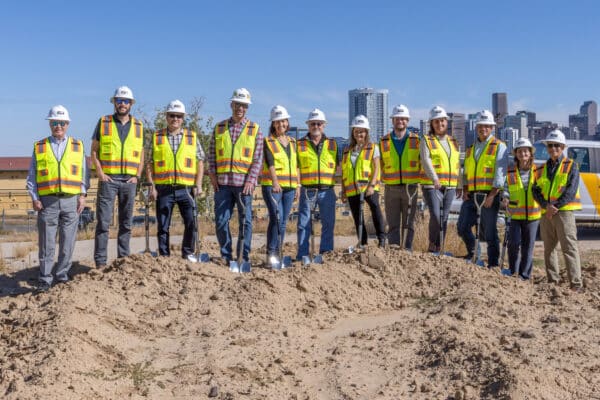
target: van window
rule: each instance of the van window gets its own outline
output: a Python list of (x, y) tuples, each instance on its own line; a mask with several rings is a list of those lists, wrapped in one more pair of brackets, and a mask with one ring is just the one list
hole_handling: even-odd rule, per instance
[(590, 172), (590, 162), (589, 149), (581, 147), (567, 147), (567, 153), (568, 157), (574, 160), (578, 164), (580, 172)]
[(546, 161), (549, 157), (545, 144), (541, 142), (539, 142), (534, 144), (535, 151), (535, 155), (534, 156), (535, 160), (539, 160)]

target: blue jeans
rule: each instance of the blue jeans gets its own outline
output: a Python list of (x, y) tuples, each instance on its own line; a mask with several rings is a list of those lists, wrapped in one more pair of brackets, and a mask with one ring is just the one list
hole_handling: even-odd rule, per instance
[[(481, 207), (481, 226), (480, 237), (487, 242), (488, 266), (493, 267), (498, 266), (499, 250), (499, 240), (497, 228), (497, 220), (499, 209), (499, 196), (496, 195), (490, 208)], [(473, 196), (477, 195), (480, 203), (484, 201), (485, 194), (477, 194), (471, 192), (468, 199), (462, 203), (457, 226), (458, 233), (464, 242), (469, 256), (480, 249), (475, 249), (475, 237), (471, 229), (477, 224), (476, 218), (477, 216), (477, 209), (474, 201)]]
[[(267, 230), (267, 254), (278, 254), (280, 246), (283, 246), (285, 236), (288, 217), (293, 204), (296, 190), (290, 188), (284, 189), (279, 193), (272, 193), (272, 186), (262, 186), (262, 195), (267, 207), (269, 215), (269, 222)], [(279, 213), (279, 226), (277, 226), (277, 208)]]
[(184, 231), (182, 243), (182, 257), (185, 258), (189, 255), (194, 253), (194, 228), (195, 224), (194, 217), (194, 199), (191, 193), (191, 187), (174, 189), (168, 185), (157, 185), (156, 187), (158, 194), (156, 205), (157, 229), (157, 235), (159, 254), (163, 256), (170, 256), (170, 239), (169, 230), (173, 209), (176, 204), (183, 219), (184, 225)]
[(297, 233), (298, 241), (298, 248), (297, 259), (299, 260), (304, 256), (309, 255), (309, 242), (312, 226), (312, 222), (310, 216), (310, 207), (312, 202), (307, 199), (307, 190), (311, 200), (316, 196), (316, 204), (320, 214), (321, 228), (321, 238), (319, 252), (320, 254), (333, 250), (334, 246), (335, 209), (336, 197), (333, 188), (325, 189), (307, 189), (302, 186), (299, 202), (299, 213)]
[[(238, 238), (242, 236), (242, 228), (244, 237), (243, 246), (243, 261), (249, 261), (249, 255), (251, 247), (252, 231), (252, 195), (242, 195), (243, 187), (219, 185), (219, 189), (214, 196), (215, 203), (214, 207), (216, 219), (215, 224), (217, 238), (219, 243), (221, 256), (227, 260), (237, 259), (237, 254), (240, 254), (240, 246), (242, 245), (239, 240), (236, 247), (236, 255), (232, 255), (232, 239), (229, 227), (229, 222), (233, 213), (234, 206), (237, 205), (239, 226)], [(240, 204), (240, 195), (241, 199), (243, 204)]]
[(532, 269), (535, 240), (540, 221), (511, 220), (509, 230), (509, 236), (507, 249), (508, 251), (508, 259), (509, 267), (513, 275), (517, 274), (524, 279), (530, 279)]

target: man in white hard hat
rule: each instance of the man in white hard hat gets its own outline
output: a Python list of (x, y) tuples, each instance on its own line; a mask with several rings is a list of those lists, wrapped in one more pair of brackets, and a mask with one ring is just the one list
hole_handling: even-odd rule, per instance
[(483, 109), (478, 115), (476, 123), (477, 137), (473, 145), (468, 148), (465, 155), (463, 182), (463, 200), (457, 225), (458, 232), (466, 246), (467, 250), (466, 260), (472, 259), (473, 253), (478, 251), (475, 247), (475, 237), (471, 229), (476, 225), (477, 215), (477, 208), (475, 202), (482, 204), (480, 218), (481, 233), (487, 244), (488, 268), (498, 267), (499, 251), (499, 238), (496, 224), (499, 210), (499, 192), (504, 188), (505, 174), (508, 163), (508, 156), (506, 144), (495, 137), (493, 132), (496, 125), (492, 112)]
[[(409, 109), (401, 104), (394, 107), (391, 115), (393, 130), (381, 138), (379, 144), (381, 155), (381, 178), (385, 186), (384, 193), (385, 213), (388, 226), (388, 242), (392, 245), (399, 245), (411, 251), (414, 234), (414, 221), (416, 213), (418, 183), (420, 178), (419, 147), (420, 141), (418, 135), (407, 131), (410, 116)], [(407, 237), (402, 239), (405, 243), (401, 243), (400, 232), (406, 226)], [(408, 213), (409, 205), (411, 210), (410, 215)], [(413, 196), (410, 202), (409, 196)]]
[(335, 182), (334, 177), (339, 162), (337, 145), (336, 141), (327, 137), (324, 132), (327, 120), (324, 113), (320, 109), (315, 109), (310, 112), (306, 122), (309, 131), (306, 136), (298, 140), (298, 165), (300, 173), (301, 190), (298, 210), (299, 216), (297, 229), (298, 239), (298, 245), (297, 260), (302, 260), (303, 256), (309, 256), (309, 243), (311, 228), (310, 205), (315, 200), (319, 210), (322, 228), (319, 252), (321, 254), (332, 251), (334, 246), (335, 205), (336, 199), (334, 188)]
[(161, 130), (154, 133), (152, 141), (152, 163), (147, 166), (147, 173), (148, 181), (152, 186), (152, 199), (156, 199), (157, 233), (159, 254), (163, 256), (170, 256), (170, 239), (169, 230), (173, 209), (176, 204), (182, 216), (184, 225), (184, 231), (181, 249), (183, 258), (192, 258), (195, 253), (194, 228), (196, 222), (194, 218), (195, 197), (202, 192), (203, 164), (205, 155), (200, 142), (195, 131), (184, 127), (184, 121), (186, 113), (184, 104), (177, 99), (168, 104), (166, 112), (167, 128)]
[[(231, 117), (216, 124), (209, 146), (208, 155), (208, 172), (215, 195), (216, 234), (220, 247), (220, 251), (223, 261), (228, 262), (236, 257), (241, 250), (244, 261), (249, 261), (249, 254), (251, 249), (252, 227), (252, 197), (262, 166), (264, 140), (258, 124), (249, 120), (246, 116), (248, 108), (251, 103), (251, 96), (248, 90), (244, 88), (239, 88), (234, 91), (230, 99)], [(243, 249), (238, 248), (235, 255), (232, 251), (232, 241), (229, 225), (235, 204), (238, 209), (239, 231), (244, 237)]]
[(544, 245), (544, 258), (548, 281), (557, 284), (561, 281), (556, 247), (559, 241), (564, 258), (571, 289), (576, 292), (583, 292), (580, 260), (577, 242), (577, 230), (574, 212), (582, 209), (579, 191), (579, 168), (576, 162), (565, 155), (566, 141), (564, 134), (559, 130), (551, 131), (544, 141), (549, 155), (548, 161), (544, 164), (540, 175), (532, 189), (532, 194), (541, 207), (543, 216), (540, 222), (540, 230)]
[[(35, 143), (27, 180), (27, 189), (32, 199), (32, 207), (38, 214), (38, 239), (40, 268), (37, 291), (48, 291), (54, 281), (65, 283), (70, 279), (68, 274), (72, 264), (72, 256), (75, 245), (79, 216), (84, 207), (88, 184), (89, 184), (83, 142), (67, 135), (70, 119), (67, 109), (60, 104), (51, 108), (46, 119), (49, 120), (51, 135)], [(59, 238), (59, 254), (54, 279), (53, 274), (55, 249), (57, 230)]]
[(131, 233), (133, 211), (135, 202), (136, 188), (142, 172), (144, 163), (143, 140), (143, 123), (129, 114), (135, 101), (131, 89), (125, 86), (118, 87), (110, 100), (114, 107), (114, 114), (101, 117), (97, 124), (92, 138), (91, 159), (98, 175), (99, 186), (97, 196), (97, 222), (95, 236), (94, 260), (97, 268), (104, 268), (107, 263), (107, 247), (109, 235), (109, 226), (112, 219), (115, 198), (118, 198), (118, 243), (117, 254), (119, 258), (128, 256), (130, 252), (129, 244)]

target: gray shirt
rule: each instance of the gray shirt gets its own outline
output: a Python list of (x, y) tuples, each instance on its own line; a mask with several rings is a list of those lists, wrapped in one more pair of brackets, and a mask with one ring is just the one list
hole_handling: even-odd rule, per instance
[[(37, 162), (34, 149), (32, 156), (29, 170), (26, 182), (26, 188), (33, 201), (39, 200), (38, 187), (36, 178), (37, 172)], [(49, 139), (51, 148), (57, 160), (60, 161), (66, 148), (68, 136), (66, 136), (61, 140), (56, 139), (54, 136), (50, 136)], [(87, 188), (89, 188), (89, 180), (90, 178), (88, 169), (86, 163), (85, 152), (83, 152), (82, 168), (83, 176), (83, 180), (81, 186), (81, 193), (83, 194), (87, 193)]]
[[(502, 189), (504, 186), (505, 176), (505, 172), (508, 165), (508, 159), (507, 146), (501, 141), (498, 146), (493, 183), (492, 184), (493, 188)], [(478, 139), (476, 139), (473, 145), (473, 151), (475, 161), (478, 161), (488, 142), (492, 139), (493, 135), (490, 135), (486, 140), (482, 142)], [(467, 177), (467, 171), (463, 170), (463, 182), (468, 182)]]

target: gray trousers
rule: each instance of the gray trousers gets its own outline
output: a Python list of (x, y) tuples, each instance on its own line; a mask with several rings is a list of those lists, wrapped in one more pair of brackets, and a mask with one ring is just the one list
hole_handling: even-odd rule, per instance
[[(406, 249), (412, 249), (412, 244), (414, 236), (414, 224), (417, 205), (417, 194), (413, 198), (410, 213), (408, 213), (409, 199), (406, 189), (406, 185), (385, 185), (384, 196), (384, 201), (385, 213), (388, 226), (388, 244), (400, 245), (400, 228), (407, 228), (407, 232), (404, 245)], [(409, 185), (411, 190), (418, 190), (418, 185)]]
[(107, 247), (109, 236), (109, 228), (113, 215), (113, 210), (115, 198), (118, 198), (118, 220), (119, 224), (118, 233), (118, 244), (117, 255), (119, 258), (128, 256), (130, 252), (130, 241), (133, 211), (135, 202), (136, 184), (116, 180), (112, 182), (104, 182), (100, 181), (97, 196), (97, 222), (95, 236), (95, 242), (94, 259), (97, 266), (107, 264)]
[[(456, 197), (456, 188), (446, 188), (444, 192), (430, 188), (423, 188), (423, 197), (428, 208), (430, 217), (429, 222), (429, 251), (440, 251), (440, 236), (442, 227), (443, 227), (444, 235), (447, 236), (447, 223), (449, 214), (453, 199)], [(440, 210), (442, 203), (443, 200), (443, 209), (444, 217), (442, 221)], [(443, 195), (442, 199), (440, 199), (440, 195)]]
[(54, 267), (54, 261), (57, 231), (58, 231), (59, 249), (58, 262), (56, 266), (56, 279), (60, 281), (64, 281), (68, 280), (68, 273), (72, 264), (72, 257), (75, 244), (78, 224), (78, 216), (77, 211), (78, 195), (64, 197), (50, 196), (40, 196), (43, 207), (38, 213), (37, 223), (38, 227), (38, 244), (39, 250), (38, 254), (40, 265), (39, 281), (52, 284), (53, 280), (52, 272)]

